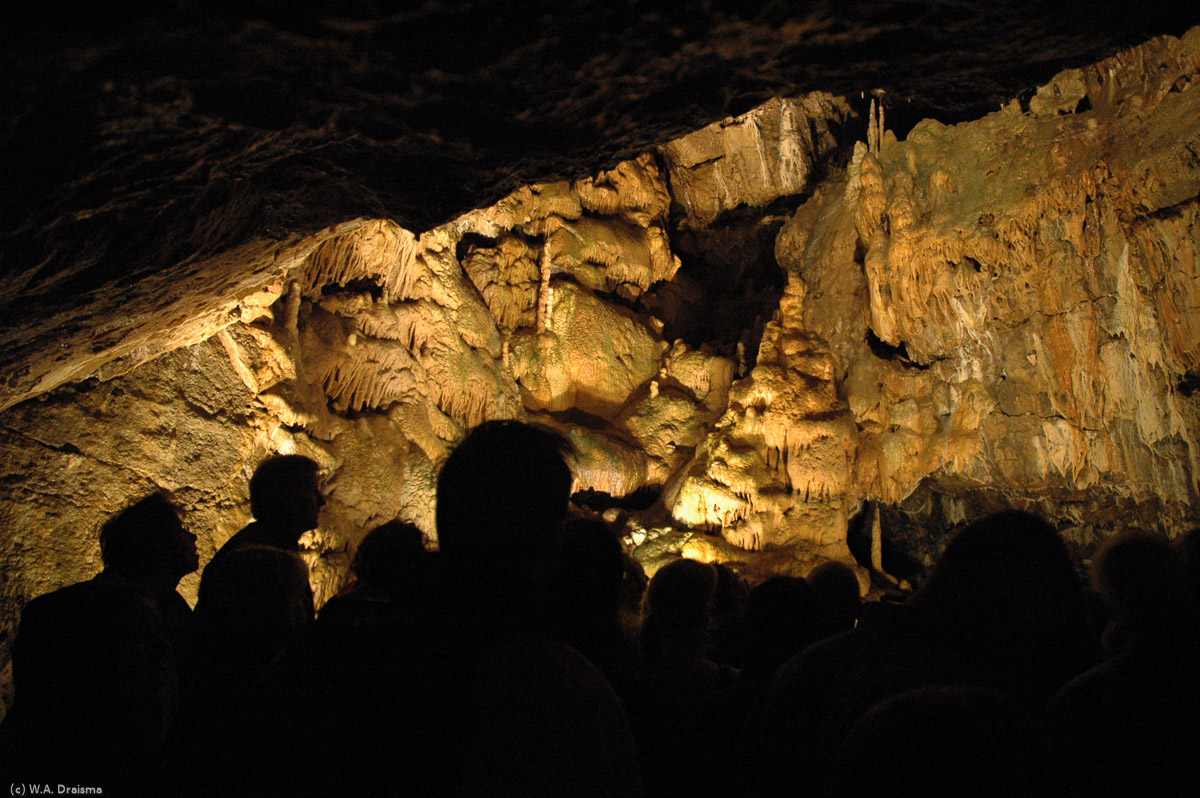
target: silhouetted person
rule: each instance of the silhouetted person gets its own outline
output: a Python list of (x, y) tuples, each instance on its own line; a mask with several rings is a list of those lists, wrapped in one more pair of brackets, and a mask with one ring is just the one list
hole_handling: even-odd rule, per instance
[(366, 535), (358, 547), (351, 568), (355, 578), (321, 608), (314, 631), (315, 644), (336, 655), (366, 660), (396, 656), (394, 645), (395, 628), (421, 599), (425, 576), (424, 567), (427, 553), (422, 532), (414, 525), (397, 519), (380, 525)]
[(577, 650), (595, 664), (626, 703), (641, 684), (641, 669), (635, 638), (626, 636), (622, 627), (620, 613), (625, 570), (625, 554), (619, 540), (602, 520), (576, 519), (567, 522), (561, 555), (562, 567), (558, 594), (555, 632), (557, 639)]
[(746, 667), (742, 672), (742, 686), (747, 692), (746, 700), (754, 700), (775, 670), (791, 657), (821, 637), (823, 630), (823, 618), (822, 609), (812, 589), (804, 578), (786, 576), (774, 576), (751, 590), (747, 608), (747, 621), (749, 632), (749, 647)]
[(662, 566), (651, 579), (646, 594), (641, 646), (647, 681), (643, 705), (634, 711), (649, 795), (711, 795), (731, 752), (726, 734), (730, 733), (729, 708), (738, 672), (711, 659), (712, 642), (708, 629), (718, 577), (715, 566), (682, 558)]
[(520, 632), (544, 636), (552, 634), (565, 522), (573, 477), (566, 461), (571, 452), (569, 441), (550, 429), (511, 421), (491, 421), (474, 428), (452, 452), (438, 475), (436, 517), (439, 547), (439, 580), (445, 589), (441, 609), (455, 615), (455, 623), (468, 625), (477, 640)]
[(163, 744), (178, 712), (178, 686), (175, 654), (170, 645), (192, 611), (175, 589), (180, 579), (197, 568), (196, 538), (183, 527), (176, 508), (163, 494), (153, 493), (118, 512), (103, 523), (99, 534), (104, 570), (92, 579), (34, 599), (24, 609), (13, 651), (15, 707), (6, 719), (0, 753), (0, 771), (33, 780), (76, 781), (124, 791), (161, 790)]
[[(318, 634), (296, 666), (296, 711), (289, 720), (291, 794), (535, 795), (631, 795), (640, 791), (640, 777), (627, 719), (611, 686), (585, 657), (552, 639), (565, 516), (573, 478), (566, 460), (570, 446), (558, 433), (518, 422), (498, 421), (479, 425), (452, 451), (439, 476), (436, 516), (440, 551), (421, 559), (414, 595), (398, 603), (390, 626), (356, 628), (340, 651), (332, 651)], [(304, 743), (323, 739), (321, 758), (306, 755)]]
[(1060, 792), (1082, 795), (1194, 795), (1200, 788), (1200, 681), (1200, 640), (1195, 599), (1181, 558), (1163, 537), (1143, 532), (1127, 532), (1104, 541), (1093, 563), (1094, 582), (1112, 614), (1112, 627), (1106, 638), (1113, 647), (1111, 658), (1066, 685), (1055, 698), (1050, 711), (1052, 739), (1064, 771)]
[[(297, 554), (303, 533), (316, 527), (324, 500), (320, 492), (318, 464), (301, 455), (278, 455), (262, 461), (249, 482), (253, 521), (227, 541), (203, 570), (196, 609), (183, 645), (181, 672), (183, 707), (180, 729), (173, 744), (174, 764), (183, 777), (181, 784), (194, 794), (206, 791), (224, 792), (262, 777), (263, 760), (270, 760), (260, 727), (278, 707), (283, 689), (271, 669), (288, 648), (298, 644), (315, 614), (307, 564)], [(221, 762), (198, 771), (195, 762)], [(194, 756), (186, 750), (193, 744), (198, 754)]]
[(272, 764), (264, 760), (275, 756), (273, 745), (280, 694), (273, 667), (290, 648), (299, 642), (315, 616), (308, 569), (299, 555), (268, 546), (244, 546), (229, 553), (220, 563), (205, 570), (193, 622), (192, 650), (184, 672), (181, 721), (175, 740), (173, 761), (180, 779), (180, 787), (186, 795), (262, 794), (265, 789), (278, 787), (263, 776)]
[(744, 792), (746, 777), (743, 767), (751, 758), (744, 749), (746, 742), (744, 732), (747, 716), (760, 701), (771, 675), (786, 661), (822, 636), (823, 616), (820, 606), (805, 579), (791, 576), (775, 576), (751, 589), (747, 605), (746, 620), (748, 632), (747, 657), (736, 686), (736, 699), (730, 719), (731, 731), (735, 730), (739, 736), (733, 741), (733, 746), (742, 753), (737, 759), (737, 769), (730, 768), (728, 778), (729, 790)]
[(206, 567), (206, 572), (231, 552), (249, 546), (266, 546), (290, 552), (298, 551), (300, 538), (305, 532), (318, 527), (320, 509), (325, 502), (320, 489), (318, 463), (302, 455), (277, 455), (267, 459), (260, 464), (251, 478), (249, 488), (253, 521), (228, 540), (220, 549)]
[(709, 629), (713, 645), (712, 658), (720, 664), (739, 669), (743, 667), (748, 645), (746, 614), (750, 589), (746, 580), (725, 563), (714, 563), (717, 574), (717, 584), (713, 597)]
[(718, 577), (716, 567), (686, 558), (663, 565), (650, 581), (646, 594), (641, 640), (643, 658), (652, 675), (663, 674), (676, 688), (687, 689), (693, 686), (706, 691), (723, 679), (729, 681), (729, 674), (721, 675), (721, 669), (709, 656), (712, 643), (708, 629)]
[(364, 538), (356, 551), (352, 565), (359, 591), (372, 595), (386, 596), (396, 593), (400, 584), (412, 574), (415, 565), (426, 553), (423, 534), (415, 525), (394, 519), (377, 527)]
[(491, 421), (474, 428), (453, 451), (438, 475), (436, 514), (440, 552), (454, 557), (477, 561), (520, 559), (522, 555), (540, 558), (558, 556), (573, 478), (567, 460), (571, 453), (571, 443), (550, 429), (511, 421)]
[(195, 619), (203, 641), (204, 658), (219, 663), (220, 678), (233, 680), (259, 673), (304, 631), (315, 615), (307, 565), (298, 555), (267, 546), (244, 546), (232, 552), (219, 568), (206, 569), (201, 586), (201, 597), (196, 608)]
[(104, 523), (100, 532), (100, 544), (104, 570), (93, 580), (100, 584), (126, 585), (141, 594), (162, 619), (165, 627), (171, 635), (178, 633), (191, 614), (191, 608), (176, 589), (180, 579), (199, 568), (196, 537), (183, 526), (175, 506), (162, 493), (153, 493), (116, 514)]
[(1058, 687), (1093, 663), (1096, 653), (1086, 632), (1079, 581), (1062, 540), (1048, 523), (1026, 512), (1006, 511), (978, 520), (953, 537), (923, 589), (885, 623), (865, 625), (812, 645), (778, 670), (769, 685), (751, 749), (757, 752), (755, 767), (764, 794), (791, 794), (798, 784), (825, 785), (828, 768), (857, 717), (874, 704), (900, 692), (926, 686), (970, 685), (1000, 690), (1031, 723), (1042, 714), (1045, 703)]
[(815, 567), (805, 579), (821, 607), (825, 617), (822, 633), (828, 635), (851, 630), (855, 627), (862, 608), (860, 588), (857, 576), (851, 567), (839, 561), (827, 561)]
[(173, 654), (162, 632), (161, 620), (139, 593), (127, 586), (92, 582), (78, 583), (32, 600), (24, 609), (13, 649), (14, 706), (0, 731), (0, 773), (7, 782), (82, 784), (104, 788), (105, 794), (152, 793), (161, 788), (163, 746), (178, 709), (178, 691)]
[(899, 798), (925, 798), (929, 796), (977, 796), (981, 798), (1016, 798), (1048, 795), (1044, 767), (1044, 753), (1027, 719), (1013, 709), (1006, 695), (990, 688), (960, 687), (925, 687), (889, 698), (871, 708), (856, 722), (832, 768), (834, 778), (828, 794), (842, 798), (877, 798), (884, 795)]
[(322, 611), (326, 610), (332, 601), (346, 597), (366, 597), (378, 599), (390, 599), (409, 591), (420, 562), (426, 554), (423, 532), (413, 524), (396, 519), (380, 525), (367, 534), (357, 548), (351, 567), (353, 578)]
[(513, 421), (492, 421), (474, 428), (451, 454), (439, 474), (436, 513), (444, 583), (451, 591), (445, 603), (458, 628), (471, 635), (447, 641), (471, 663), (460, 673), (471, 698), (464, 715), (471, 720), (454, 763), (465, 794), (626, 795), (641, 792), (637, 761), (627, 719), (615, 692), (593, 665), (573, 650), (552, 641), (555, 593), (559, 580), (565, 520), (573, 478), (568, 463), (572, 447), (558, 432)]
[(623, 633), (627, 637), (635, 641), (639, 638), (642, 619), (642, 609), (645, 593), (649, 580), (642, 565), (626, 552), (622, 557), (624, 566), (619, 601), (619, 615)]

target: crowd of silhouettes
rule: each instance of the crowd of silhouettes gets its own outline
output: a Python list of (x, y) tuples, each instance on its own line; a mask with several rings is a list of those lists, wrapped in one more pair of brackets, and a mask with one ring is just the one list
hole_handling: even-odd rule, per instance
[(322, 499), (317, 463), (294, 454), (264, 460), (249, 483), (254, 521), (223, 545), (204, 569), (194, 612), (175, 589), (199, 564), (196, 543), (169, 497), (155, 492), (112, 517), (99, 532), (104, 569), (96, 578), (31, 600), (24, 609), (13, 651), (14, 705), (0, 728), (0, 774), (10, 783), (94, 785), (110, 793), (174, 796), (359, 794), (529, 796), (1192, 795), (1200, 787), (1200, 531), (1176, 541), (1134, 530), (1111, 537), (1095, 552), (1090, 584), (1080, 576), (1055, 528), (1032, 514), (1006, 510), (971, 523), (953, 538), (920, 590), (903, 603), (863, 602), (858, 573), (845, 563), (824, 563), (805, 577), (775, 576), (752, 587), (731, 567), (678, 558), (649, 578), (605, 522), (570, 515), (571, 449), (563, 436), (539, 426), (500, 420), (473, 429), (443, 464), (437, 484), (437, 551), (428, 551), (421, 529), (397, 520), (370, 530), (357, 547), (349, 583), (317, 612), (298, 541), (318, 524)]

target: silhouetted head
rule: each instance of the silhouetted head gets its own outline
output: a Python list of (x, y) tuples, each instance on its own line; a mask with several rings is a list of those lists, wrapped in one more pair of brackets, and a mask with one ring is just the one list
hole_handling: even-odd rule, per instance
[(582, 605), (588, 605), (592, 612), (609, 613), (615, 618), (618, 608), (625, 569), (624, 552), (618, 539), (603, 521), (590, 519), (574, 519), (566, 523), (561, 556), (563, 577), (565, 588), (571, 598)]
[(351, 567), (364, 591), (371, 592), (392, 593), (410, 578), (415, 565), (426, 553), (423, 534), (415, 525), (398, 520), (393, 520), (376, 527), (360, 542)]
[(717, 573), (717, 583), (713, 597), (713, 607), (712, 611), (714, 619), (722, 617), (740, 618), (745, 616), (750, 589), (744, 577), (724, 563), (715, 563), (714, 567)]
[(145, 587), (167, 586), (172, 590), (181, 578), (200, 567), (195, 535), (184, 528), (176, 508), (166, 496), (160, 493), (152, 493), (110, 517), (102, 526), (99, 534), (102, 557), (105, 567)]
[(629, 619), (640, 620), (644, 596), (649, 582), (644, 569), (639, 562), (627, 553), (623, 553), (622, 559), (623, 565), (623, 573), (620, 592), (620, 600), (619, 604), (622, 614)]
[(572, 519), (566, 523), (555, 592), (553, 620), (557, 638), (578, 650), (599, 666), (620, 638), (620, 605), (625, 566), (623, 549), (617, 537), (602, 520), (594, 519)]
[(1005, 511), (985, 517), (969, 525), (950, 542), (926, 584), (912, 600), (913, 605), (937, 610), (948, 623), (947, 633), (1009, 641), (1022, 640), (1045, 646), (1067, 645), (1084, 636), (1081, 585), (1067, 550), (1056, 530), (1043, 519), (1023, 511)]
[(822, 630), (821, 608), (809, 584), (803, 578), (777, 575), (751, 589), (747, 605), (746, 617), (750, 640), (751, 656), (748, 665), (764, 676), (772, 671), (790, 657), (818, 639)]
[(985, 611), (988, 607), (1008, 604), (1010, 596), (1032, 590), (1040, 592), (1077, 589), (1078, 581), (1067, 551), (1055, 529), (1043, 519), (1024, 511), (1003, 511), (986, 517), (967, 526), (950, 541), (923, 589), (918, 593), (919, 603), (940, 602), (958, 602), (971, 611)]
[(659, 625), (684, 628), (706, 628), (712, 608), (712, 602), (718, 579), (716, 568), (712, 565), (689, 559), (680, 559), (667, 564), (658, 570), (651, 579), (645, 595), (645, 614), (647, 619)]
[(1194, 620), (1195, 606), (1182, 558), (1164, 537), (1138, 530), (1121, 533), (1106, 540), (1098, 550), (1093, 562), (1093, 576), (1095, 584), (1108, 608), (1112, 611), (1114, 620), (1134, 633), (1162, 633)]
[(297, 539), (304, 532), (318, 527), (320, 509), (325, 503), (320, 489), (318, 464), (309, 458), (301, 455), (278, 455), (261, 462), (250, 481), (250, 496), (252, 512), (256, 521), (283, 531), (293, 532)]
[(438, 478), (436, 516), (440, 551), (448, 555), (484, 559), (516, 559), (531, 555), (556, 554), (560, 546), (573, 476), (566, 461), (571, 451), (569, 441), (550, 429), (514, 421), (489, 421), (473, 429), (449, 456)]
[(824, 612), (828, 622), (828, 632), (844, 631), (853, 628), (861, 610), (861, 597), (858, 579), (852, 568), (844, 563), (830, 560), (819, 565), (807, 576), (807, 582)]

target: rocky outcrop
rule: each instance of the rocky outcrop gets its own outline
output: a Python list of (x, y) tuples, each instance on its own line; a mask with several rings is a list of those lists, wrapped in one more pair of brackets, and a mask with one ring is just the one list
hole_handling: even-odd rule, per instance
[(1200, 181), (1200, 92), (1196, 91), (1200, 30), (1180, 40), (1163, 39), (1085, 70), (1066, 73), (1039, 91), (1026, 112), (1015, 102), (984, 119), (951, 127), (923, 122), (902, 143), (885, 134), (878, 152), (859, 146), (844, 178), (792, 218), (776, 245), (780, 261), (805, 288), (804, 326), (829, 344), (859, 436), (854, 481), (860, 496), (896, 505), (927, 480), (938, 492), (961, 495), (973, 489), (998, 489), (1013, 502), (1028, 503), (1086, 534), (1120, 524), (1119, 505), (1149, 503), (1159, 508), (1153, 526), (1172, 533), (1195, 520), (1197, 408), (1189, 382), (1197, 363), (1200, 328), (1196, 264)]
[(781, 197), (803, 194), (811, 185), (812, 172), (840, 144), (832, 128), (840, 129), (852, 114), (846, 101), (820, 92), (796, 99), (775, 99), (744, 115), (713, 124), (665, 145), (662, 150), (672, 177), (672, 190), (692, 226), (708, 227), (722, 215), (742, 206), (762, 207)]

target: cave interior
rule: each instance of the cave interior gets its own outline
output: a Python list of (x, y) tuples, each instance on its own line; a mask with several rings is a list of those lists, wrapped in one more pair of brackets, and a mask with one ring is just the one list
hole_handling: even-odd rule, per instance
[[(303, 453), (321, 464), (327, 505), (304, 550), (318, 602), (338, 591), (365, 531), (392, 518), (415, 523), (435, 547), (434, 488), (438, 467), (468, 429), (487, 419), (519, 418), (555, 427), (574, 444), (574, 504), (601, 517), (649, 572), (679, 556), (730, 564), (751, 578), (804, 573), (827, 559), (853, 565), (865, 592), (916, 586), (961, 523), (1001, 508), (1031, 509), (1053, 521), (1082, 564), (1101, 539), (1133, 525), (1173, 537), (1195, 525), (1200, 395), (1200, 12), (1097, 5), (1091, 14), (1057, 4), (916, 1), (847, 4), (564, 2), (359, 3), (179, 2), (64, 15), (55, 2), (22, 8), (4, 34), (3, 195), (0, 199), (0, 568), (0, 663), (6, 669), (21, 607), (30, 599), (99, 571), (98, 524), (151, 490), (167, 490), (198, 535), (202, 562), (249, 519), (247, 479), (270, 453)], [(198, 576), (180, 586), (194, 599)]]

